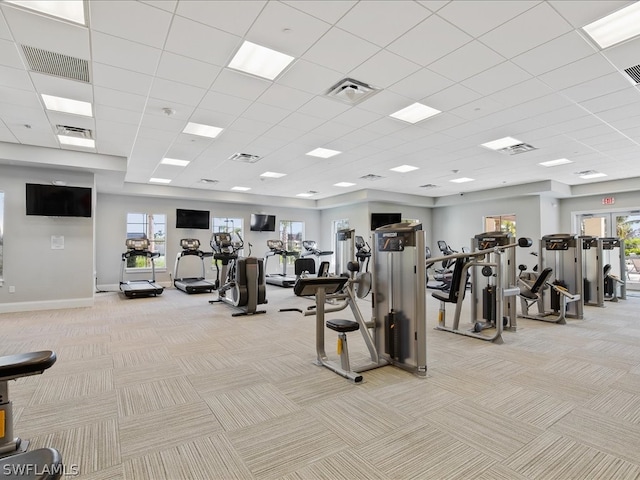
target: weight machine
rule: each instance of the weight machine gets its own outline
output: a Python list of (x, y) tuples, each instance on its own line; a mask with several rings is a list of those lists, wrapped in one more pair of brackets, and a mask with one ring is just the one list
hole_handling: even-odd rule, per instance
[(613, 302), (617, 302), (620, 299), (626, 300), (626, 276), (625, 251), (624, 240), (616, 237), (603, 237), (598, 239), (598, 248), (601, 253), (603, 268), (603, 279), (604, 283), (603, 294), (603, 299)]

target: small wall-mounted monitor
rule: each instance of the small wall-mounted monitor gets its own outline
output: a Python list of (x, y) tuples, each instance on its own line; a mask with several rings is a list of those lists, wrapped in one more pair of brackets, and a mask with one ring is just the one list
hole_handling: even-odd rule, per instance
[(402, 213), (371, 213), (371, 231), (375, 231), (379, 227), (392, 224), (401, 223), (402, 219)]
[(176, 228), (193, 229), (210, 229), (210, 211), (178, 209), (176, 211)]
[(78, 187), (34, 184), (26, 183), (26, 215), (61, 217), (91, 217), (92, 211), (92, 189), (87, 187)]
[(269, 232), (274, 232), (275, 230), (276, 219), (275, 215), (255, 214), (251, 214), (250, 225), (250, 231)]

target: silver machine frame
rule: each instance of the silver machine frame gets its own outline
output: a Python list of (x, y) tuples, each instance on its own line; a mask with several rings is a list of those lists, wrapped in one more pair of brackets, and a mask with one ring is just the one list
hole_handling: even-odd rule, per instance
[[(538, 273), (548, 267), (552, 269), (551, 275), (539, 293), (536, 301), (531, 303), (521, 296), (521, 304), (522, 308), (521, 317), (536, 320), (540, 320), (553, 323), (566, 324), (566, 318), (582, 319), (584, 307), (583, 296), (583, 286), (584, 282), (582, 257), (583, 242), (574, 235), (570, 234), (550, 234), (542, 237), (539, 243), (538, 262)], [(537, 304), (538, 314), (533, 314), (528, 312), (533, 303)], [(565, 283), (566, 287), (555, 284), (559, 280)], [(552, 305), (552, 298), (556, 299)]]
[[(502, 319), (508, 316), (508, 325), (515, 331), (516, 323), (514, 308), (516, 303), (510, 299), (519, 294), (519, 289), (516, 283), (514, 249), (519, 246), (524, 247), (531, 245), (531, 239), (522, 238), (515, 242), (505, 243), (501, 241), (487, 249), (480, 249), (482, 243), (478, 242), (476, 251), (458, 253), (450, 255), (427, 259), (433, 263), (451, 259), (468, 259), (462, 268), (461, 280), (458, 286), (458, 294), (453, 322), (451, 327), (446, 325), (446, 302), (441, 301), (438, 316), (438, 323), (435, 329), (500, 344), (504, 343), (502, 336), (504, 327)], [(473, 326), (471, 330), (460, 329), (460, 321), (466, 286), (466, 278), (470, 268), (490, 268), (494, 271), (493, 278), (493, 284), (496, 289), (495, 322), (491, 325), (483, 325), (477, 332), (475, 301), (472, 301), (472, 316)], [(493, 335), (487, 335), (482, 333), (489, 326), (493, 327)], [(478, 236), (483, 239), (484, 233)], [(474, 238), (472, 245), (476, 242)]]
[(336, 232), (335, 267), (334, 273), (339, 276), (348, 272), (347, 268), (348, 262), (353, 261), (356, 257), (356, 252), (355, 241), (356, 235), (354, 229), (343, 229)]

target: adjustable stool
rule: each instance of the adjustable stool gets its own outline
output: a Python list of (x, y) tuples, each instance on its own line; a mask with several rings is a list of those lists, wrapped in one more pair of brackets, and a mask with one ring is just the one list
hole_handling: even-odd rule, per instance
[(346, 333), (359, 330), (359, 324), (354, 321), (342, 319), (336, 319), (332, 320), (326, 320), (326, 327), (339, 333), (337, 347), (337, 353), (340, 355), (341, 367), (344, 371), (350, 372), (351, 371), (350, 367)]
[(27, 376), (41, 374), (55, 363), (56, 359), (56, 354), (51, 351), (40, 351), (4, 356), (0, 357), (0, 457), (7, 455), (12, 455), (26, 450), (28, 446), (28, 441), (23, 441), (17, 437), (13, 438), (13, 424), (12, 403), (9, 398), (8, 381)]

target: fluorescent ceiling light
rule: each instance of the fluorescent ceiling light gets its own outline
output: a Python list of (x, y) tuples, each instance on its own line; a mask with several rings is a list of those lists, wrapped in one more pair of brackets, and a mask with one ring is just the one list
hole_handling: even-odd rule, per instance
[(346, 182), (341, 182), (334, 184), (334, 186), (341, 187), (348, 187), (356, 185), (357, 184)]
[(152, 183), (165, 184), (169, 184), (171, 181), (171, 179), (159, 178), (150, 178), (149, 182)]
[(189, 122), (184, 129), (183, 133), (201, 136), (212, 138), (216, 138), (222, 131), (222, 128), (197, 123)]
[(484, 147), (493, 150), (499, 150), (524, 143), (512, 137), (505, 137), (500, 139), (481, 144)]
[(84, 5), (83, 1), (74, 0), (58, 1), (44, 0), (40, 1), (36, 0), (4, 0), (8, 3), (14, 4), (25, 8), (43, 13), (84, 25), (85, 24)]
[(307, 193), (300, 193), (295, 196), (299, 197), (310, 197), (314, 195), (315, 194), (311, 193), (305, 192)]
[(322, 158), (329, 158), (339, 154), (343, 152), (322, 148), (317, 148), (305, 154), (307, 155)]
[(457, 183), (464, 183), (474, 181), (476, 180), (471, 178), (466, 177), (462, 177), (460, 178), (450, 180), (450, 182)]
[(275, 79), (289, 64), (293, 61), (294, 57), (276, 51), (247, 41), (245, 41), (240, 48), (229, 64), (229, 68), (238, 70), (271, 80)]
[(546, 167), (550, 167), (557, 166), (565, 164), (573, 163), (572, 161), (565, 158), (559, 158), (561, 159), (552, 160), (539, 163), (539, 165)]
[(594, 172), (592, 173), (587, 174), (583, 175), (580, 175), (580, 178), (587, 179), (591, 179), (596, 178), (605, 177), (608, 175), (603, 173), (598, 172)]
[(163, 164), (168, 165), (179, 166), (183, 167), (188, 165), (191, 161), (177, 159), (169, 158), (163, 158), (160, 163)]
[(66, 113), (91, 117), (92, 115), (92, 103), (43, 94), (40, 95), (43, 99), (46, 109)]
[(630, 5), (583, 27), (583, 30), (603, 49), (616, 44), (640, 34), (640, 2), (635, 2)]
[(95, 140), (86, 138), (73, 137), (69, 136), (62, 135), (58, 135), (59, 142), (65, 145), (76, 146), (90, 148), (95, 148)]
[(438, 114), (442, 112), (438, 110), (419, 103), (415, 103), (390, 115), (392, 117), (414, 124), (425, 119)]
[(412, 171), (419, 169), (419, 167), (417, 167), (409, 165), (403, 165), (389, 169), (392, 171), (398, 172), (400, 173), (404, 173)]
[(235, 186), (231, 188), (231, 190), (238, 191), (247, 191), (252, 189), (249, 187)]
[(261, 177), (274, 178), (280, 178), (286, 176), (286, 174), (274, 172), (270, 172), (269, 171), (265, 172), (260, 175)]

